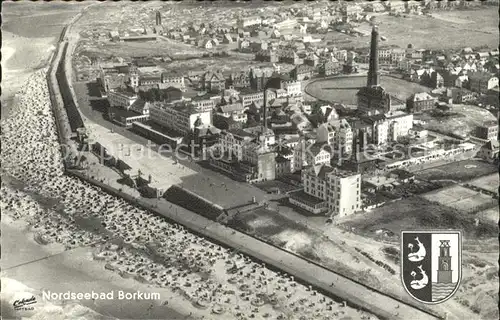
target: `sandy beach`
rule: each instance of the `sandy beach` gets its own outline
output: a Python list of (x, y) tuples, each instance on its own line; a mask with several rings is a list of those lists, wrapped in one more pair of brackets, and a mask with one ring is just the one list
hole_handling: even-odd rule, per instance
[[(32, 289), (41, 305), (36, 308), (43, 314), (45, 305), (57, 305), (60, 316), (70, 316), (69, 310), (76, 307), (80, 310), (86, 309), (77, 306), (81, 305), (96, 311), (85, 314), (85, 319), (100, 319), (99, 313), (107, 317), (139, 319), (145, 317), (153, 319), (182, 319), (186, 317), (175, 311), (183, 308), (186, 315), (197, 310), (190, 310), (182, 307), (188, 303), (175, 304), (174, 294), (168, 290), (151, 287), (130, 279), (123, 279), (118, 274), (104, 269), (104, 262), (92, 260), (92, 248), (80, 248), (70, 251), (65, 251), (64, 247), (59, 244), (53, 244), (42, 247), (33, 240), (33, 233), (26, 230), (27, 225), (23, 222), (15, 221), (5, 216), (1, 224), (3, 250), (2, 259), (2, 282), (4, 286), (1, 291), (7, 294), (6, 300), (12, 300), (12, 296), (20, 291), (19, 283), (31, 288), (37, 288), (37, 290)], [(118, 291), (131, 292), (154, 292), (160, 294), (161, 300), (134, 300), (132, 304), (127, 300), (81, 300), (78, 304), (73, 301), (44, 301), (40, 290), (48, 290), (61, 293), (69, 291), (75, 291), (75, 287), (80, 292), (109, 292), (114, 291), (116, 297)], [(168, 300), (175, 305), (162, 305)], [(11, 286), (10, 280), (15, 280), (18, 284)], [(151, 308), (152, 303), (156, 308)]]
[(359, 319), (372, 319), (376, 317), (348, 306), (342, 301), (335, 301), (310, 288), (299, 284), (289, 275), (272, 271), (243, 255), (217, 245), (186, 231), (182, 226), (169, 223), (104, 192), (95, 186), (64, 175), (61, 156), (45, 78), (46, 68), (32, 74), (16, 95), (12, 115), (7, 119), (2, 119), (2, 168), (4, 175), (0, 192), (2, 213), (11, 219), (2, 219), (2, 231), (11, 242), (3, 245), (8, 247), (2, 259), (3, 277), (16, 280), (38, 292), (45, 290), (61, 293), (68, 290), (105, 292), (116, 291), (160, 293), (155, 299), (107, 300), (70, 299), (69, 303), (77, 303), (90, 308), (106, 316), (131, 319), (180, 319), (184, 318), (227, 319), (267, 318), (274, 319), (316, 319), (328, 319), (343, 316)]

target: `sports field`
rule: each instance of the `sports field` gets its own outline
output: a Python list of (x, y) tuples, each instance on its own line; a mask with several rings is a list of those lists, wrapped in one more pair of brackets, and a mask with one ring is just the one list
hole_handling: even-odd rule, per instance
[(449, 207), (466, 212), (472, 211), (482, 205), (492, 202), (492, 197), (470, 189), (463, 187), (459, 185), (455, 185), (450, 187), (431, 192), (421, 196), (430, 201), (434, 201)]
[(463, 161), (455, 162), (432, 168), (420, 171), (416, 174), (418, 179), (427, 180), (453, 180), (459, 182), (463, 182), (482, 176), (495, 173), (498, 174), (498, 168), (493, 164), (481, 161), (473, 160), (465, 160)]
[[(366, 86), (366, 75), (362, 75), (358, 76), (339, 77), (326, 79), (321, 79), (311, 82), (305, 89), (306, 93), (318, 99), (333, 102), (337, 102), (347, 104), (356, 104), (356, 94), (360, 87)], [(431, 89), (422, 85), (404, 80), (388, 76), (382, 76), (380, 82), (382, 87), (393, 96), (403, 101), (405, 101), (411, 94), (421, 92), (429, 92)]]
[(469, 184), (470, 184), (489, 191), (498, 193), (499, 183), (499, 178), (498, 173), (493, 173), (493, 174), (475, 179), (469, 182)]

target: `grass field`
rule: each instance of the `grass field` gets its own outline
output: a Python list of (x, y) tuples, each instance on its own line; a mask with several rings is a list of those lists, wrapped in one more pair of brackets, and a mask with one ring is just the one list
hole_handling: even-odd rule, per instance
[(489, 111), (473, 105), (453, 105), (449, 112), (450, 116), (438, 117), (434, 117), (427, 113), (416, 115), (414, 119), (426, 121), (425, 128), (445, 133), (452, 133), (461, 137), (465, 137), (475, 130), (476, 126), (481, 124), (485, 121), (491, 120), (495, 120), (495, 116)]
[(474, 215), (470, 215), (449, 207), (443, 205), (436, 202), (432, 202), (419, 196), (416, 196), (385, 205), (365, 214), (353, 216), (351, 220), (344, 222), (343, 225), (355, 228), (355, 232), (371, 237), (375, 237), (377, 230), (385, 229), (392, 231), (398, 238), (401, 230), (441, 228), (463, 230), (466, 235), (479, 238), (490, 237), (496, 237), (498, 232), (496, 223), (487, 224), (483, 224), (478, 227), (474, 227)]
[[(341, 245), (327, 238), (319, 231), (282, 215), (276, 212), (265, 209), (258, 209), (251, 212), (240, 213), (234, 219), (230, 221), (228, 225), (234, 228), (255, 236), (282, 248), (300, 255), (306, 258), (320, 263), (344, 275), (361, 281), (370, 286), (379, 288), (383, 285), (379, 271), (385, 277), (390, 275), (384, 270), (378, 269), (376, 265), (370, 262), (368, 265), (358, 260)], [(366, 268), (371, 268), (372, 274), (365, 272)]]
[(468, 182), (470, 184), (489, 191), (498, 193), (499, 183), (499, 178), (498, 173), (495, 173), (490, 175), (481, 177)]
[(472, 211), (482, 205), (491, 204), (493, 206), (496, 201), (492, 197), (470, 189), (463, 187), (459, 185), (455, 185), (450, 187), (431, 192), (421, 196), (430, 201), (437, 202), (444, 205), (464, 212), (468, 212)]
[(416, 178), (424, 180), (452, 180), (460, 182), (464, 182), (478, 177), (494, 173), (498, 173), (498, 168), (493, 164), (481, 161), (473, 160), (467, 160), (463, 161), (455, 162), (449, 164), (420, 171), (421, 172), (416, 173)]
[(497, 223), (499, 220), (499, 208), (497, 207), (494, 207), (487, 209), (476, 214), (476, 218), (477, 217), (481, 220)]
[[(359, 88), (366, 85), (366, 75), (357, 77), (342, 77), (316, 80), (311, 82), (306, 88), (306, 93), (318, 99), (322, 100), (347, 104), (357, 104), (356, 94)], [(380, 83), (382, 87), (393, 96), (394, 96), (401, 100), (405, 101), (411, 94), (419, 92), (429, 92), (431, 89), (416, 83), (409, 82), (405, 80), (387, 76), (382, 76)]]
[[(410, 15), (405, 18), (386, 15), (380, 15), (376, 17), (376, 23), (379, 27), (380, 34), (388, 39), (382, 43), (386, 45), (393, 45), (404, 48), (411, 42), (415, 48), (438, 49), (452, 49), (456, 48), (488, 46), (492, 48), (498, 47), (498, 13), (496, 8), (491, 7), (472, 10), (457, 10), (433, 13), (433, 17)], [(336, 42), (342, 47), (352, 47), (356, 48), (369, 47), (370, 36), (353, 37), (337, 32), (329, 32), (324, 40)]]

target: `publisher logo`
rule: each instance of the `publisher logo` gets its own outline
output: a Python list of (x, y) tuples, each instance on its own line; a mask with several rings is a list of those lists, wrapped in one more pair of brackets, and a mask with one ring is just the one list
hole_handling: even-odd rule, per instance
[(26, 298), (15, 300), (13, 303), (14, 310), (19, 311), (27, 311), (34, 310), (34, 309), (33, 305), (37, 303), (35, 296), (31, 296), (30, 298)]

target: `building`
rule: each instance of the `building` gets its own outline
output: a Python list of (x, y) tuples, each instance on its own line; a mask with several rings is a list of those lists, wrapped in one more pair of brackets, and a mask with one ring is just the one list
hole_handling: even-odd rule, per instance
[(483, 93), (487, 93), (487, 91), (499, 85), (498, 77), (492, 75), (486, 72), (478, 72), (474, 73), (468, 73), (469, 80), (470, 90), (474, 92)]
[(206, 90), (210, 92), (219, 92), (224, 90), (225, 88), (225, 83), (226, 81), (224, 77), (221, 72), (211, 72), (209, 71), (202, 75), (201, 79), (200, 79), (203, 91), (204, 90)]
[(291, 80), (287, 81), (288, 80), (282, 80), (280, 83), (280, 89), (282, 89), (286, 91), (287, 97), (292, 97), (301, 96), (302, 94), (302, 86), (301, 81), (296, 80), (296, 81)]
[(213, 95), (207, 94), (209, 95), (196, 96), (192, 98), (191, 99), (191, 104), (195, 106), (196, 110), (203, 112), (208, 112), (212, 111), (215, 107), (220, 98), (221, 97), (217, 95)]
[(139, 78), (139, 86), (148, 86), (152, 87), (156, 86), (161, 83), (162, 83), (161, 76), (162, 75), (141, 75)]
[(327, 61), (319, 65), (319, 74), (322, 76), (329, 76), (339, 74), (341, 71), (340, 63), (339, 65), (338, 61), (335, 62), (331, 61)]
[(244, 130), (227, 130), (221, 132), (219, 139), (218, 149), (221, 154), (225, 154), (229, 157), (238, 160), (243, 160), (243, 146), (251, 142), (255, 141), (256, 137), (252, 134)]
[(366, 126), (363, 131), (367, 135), (366, 140), (363, 144), (364, 147), (365, 143), (369, 144), (382, 145), (387, 144), (388, 140), (389, 124), (384, 114), (378, 113), (376, 114), (368, 115), (361, 117), (362, 123), (363, 121)]
[(262, 18), (258, 16), (251, 16), (247, 17), (243, 17), (245, 18), (238, 19), (237, 24), (239, 28), (243, 28), (251, 26), (260, 25), (262, 22)]
[(407, 99), (407, 103), (406, 104), (408, 112), (417, 113), (434, 109), (436, 105), (437, 99), (434, 97), (425, 92), (421, 92), (423, 93), (418, 93), (414, 94)]
[(205, 126), (211, 126), (212, 122), (211, 111), (199, 111), (192, 103), (165, 104), (163, 103), (155, 103), (150, 105), (150, 119), (161, 126), (174, 131), (186, 137), (190, 133), (197, 127), (204, 125)]
[(498, 140), (498, 125), (497, 121), (493, 120), (491, 121), (487, 121), (483, 123), (483, 124), (476, 127), (475, 134), (476, 137), (481, 139), (488, 140)]
[(315, 142), (317, 143), (308, 144), (305, 150), (305, 160), (308, 165), (320, 165), (325, 164), (329, 165), (331, 160), (331, 147), (327, 144), (319, 142)]
[(290, 202), (296, 205), (316, 214), (322, 213), (326, 213), (332, 216), (342, 217), (361, 210), (361, 175), (338, 169), (333, 168), (327, 165), (318, 165), (314, 166), (310, 166), (302, 170), (301, 177), (304, 188), (303, 193), (292, 193), (290, 196)]
[(246, 88), (250, 87), (250, 73), (248, 72), (241, 72), (237, 73), (232, 73), (230, 76), (230, 86), (241, 89), (242, 88)]
[(239, 96), (241, 102), (244, 107), (251, 106), (249, 105), (254, 104), (260, 107), (263, 103), (264, 99), (264, 92), (262, 91), (258, 91), (247, 89), (248, 90), (243, 90), (241, 91)]
[(499, 144), (498, 140), (490, 140), (481, 147), (478, 153), (478, 156), (489, 162), (493, 162), (498, 161), (499, 157)]
[(273, 28), (279, 30), (284, 29), (293, 29), (298, 23), (299, 22), (295, 19), (287, 19), (280, 22), (274, 24)]
[(237, 102), (233, 103), (224, 105), (218, 107), (218, 113), (227, 118), (231, 117), (235, 122), (239, 122), (243, 124), (247, 122), (247, 114), (243, 111), (245, 111), (245, 108), (241, 102)]
[(216, 168), (224, 171), (229, 174), (234, 178), (238, 180), (252, 183), (261, 181), (274, 180), (276, 176), (276, 154), (266, 143), (272, 139), (268, 138), (275, 135), (272, 131), (261, 125), (260, 133), (250, 132), (247, 130), (232, 130), (222, 131), (220, 135), (219, 142), (214, 150), (215, 156), (210, 158), (210, 164)]
[(295, 80), (299, 80), (299, 81), (311, 79), (315, 74), (315, 70), (313, 67), (306, 65), (302, 64), (295, 67), (290, 73), (290, 77)]
[(255, 67), (250, 69), (250, 87), (254, 90), (258, 91), (263, 90), (265, 85), (269, 79), (273, 76), (274, 70), (272, 67)]
[(408, 136), (413, 126), (413, 114), (408, 114), (402, 111), (395, 111), (386, 114), (385, 116), (388, 123), (388, 141), (396, 142), (399, 138)]
[(452, 102), (458, 104), (463, 104), (474, 100), (475, 98), (475, 94), (469, 90), (468, 90), (464, 88), (449, 88), (448, 90), (447, 88), (446, 96), (452, 99)]
[(110, 120), (122, 126), (129, 127), (133, 125), (133, 123), (140, 123), (148, 121), (150, 117), (149, 113), (149, 109), (147, 107), (140, 113), (133, 110), (113, 107), (109, 107), (107, 111), (107, 115)]
[(137, 94), (135, 92), (128, 90), (117, 89), (113, 90), (110, 90), (107, 95), (108, 102), (111, 107), (120, 107), (124, 109), (128, 109), (138, 98)]
[(346, 119), (335, 119), (325, 123), (321, 124), (316, 131), (317, 135), (317, 143), (328, 144), (331, 148), (331, 153), (334, 159), (336, 157), (341, 157), (351, 153), (353, 144), (353, 134), (352, 129), (349, 123)]
[(391, 110), (391, 97), (389, 93), (379, 86), (373, 87), (364, 87), (360, 89), (357, 93), (357, 103), (358, 109), (365, 113), (369, 114), (373, 112), (387, 112)]
[(180, 90), (185, 92), (186, 88), (184, 80), (184, 76), (175, 74), (162, 73), (161, 76), (161, 83), (162, 83), (164, 87), (174, 87), (180, 89)]
[(278, 154), (275, 159), (276, 167), (276, 175), (277, 177), (282, 176), (288, 174), (292, 172), (292, 163), (291, 159), (287, 158), (280, 154)]

